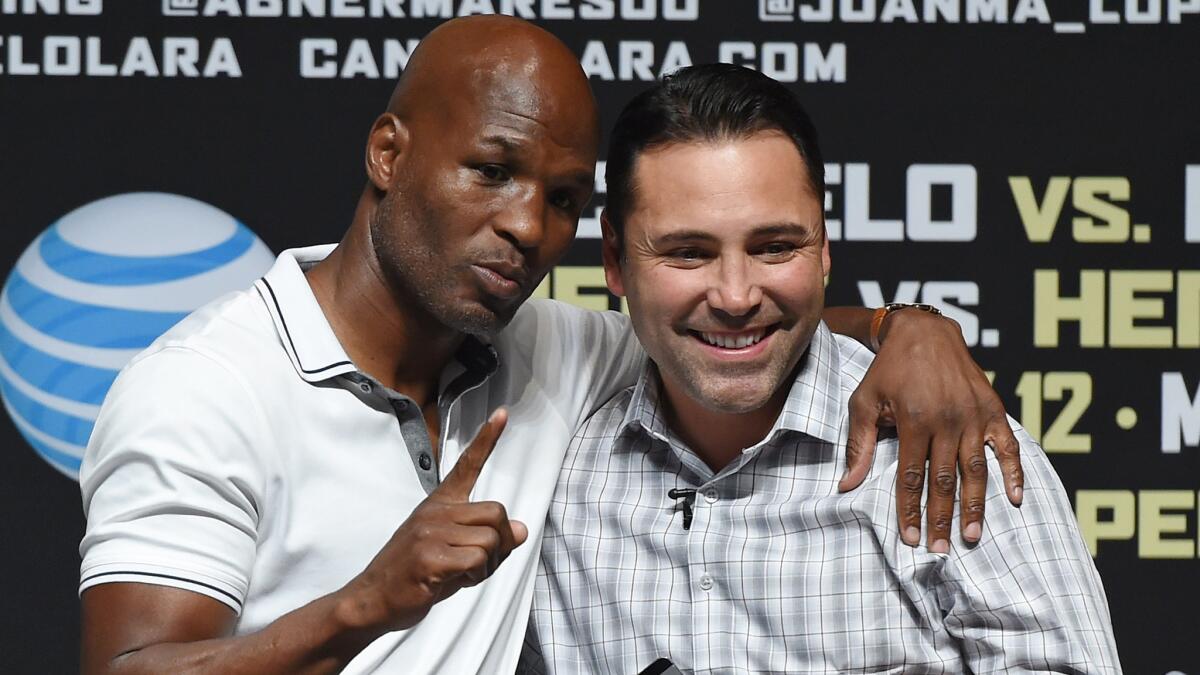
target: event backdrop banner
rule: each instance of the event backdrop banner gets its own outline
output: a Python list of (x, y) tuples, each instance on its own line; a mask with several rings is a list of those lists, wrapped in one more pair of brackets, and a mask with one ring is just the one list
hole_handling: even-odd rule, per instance
[[(1013, 416), (1041, 441), (1062, 478), (1105, 584), (1124, 667), (1129, 673), (1200, 673), (1197, 639), (1197, 503), (1200, 469), (1200, 0), (107, 0), (0, 0), (0, 275), (0, 392), (7, 415), (0, 416), (5, 604), (0, 626), (0, 672), (65, 673), (76, 669), (78, 542), (84, 525), (75, 476), (100, 401), (122, 363), (185, 313), (226, 290), (247, 286), (283, 248), (338, 239), (364, 183), (363, 140), (420, 38), (443, 19), (496, 11), (528, 18), (558, 35), (580, 56), (609, 126), (624, 102), (662, 74), (691, 63), (726, 61), (757, 68), (796, 90), (817, 122), (827, 163), (826, 221), (833, 248), (829, 304), (933, 303), (955, 320)], [(594, 309), (621, 309), (603, 287), (597, 218), (605, 197), (600, 164), (595, 198), (580, 223), (578, 240), (538, 293)]]

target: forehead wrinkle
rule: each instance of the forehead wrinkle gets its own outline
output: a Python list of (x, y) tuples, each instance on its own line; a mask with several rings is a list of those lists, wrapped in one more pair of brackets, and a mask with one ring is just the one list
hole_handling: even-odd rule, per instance
[(494, 111), (496, 114), (513, 117), (530, 122), (541, 127), (546, 127), (546, 124), (534, 116), (524, 114), (510, 110), (498, 109)]
[(489, 128), (497, 128), (504, 131), (493, 135), (502, 136), (506, 135), (526, 139), (538, 132), (542, 132), (546, 136), (550, 135), (548, 125), (536, 117), (504, 109), (491, 109), (485, 112), (483, 121), (485, 131)]

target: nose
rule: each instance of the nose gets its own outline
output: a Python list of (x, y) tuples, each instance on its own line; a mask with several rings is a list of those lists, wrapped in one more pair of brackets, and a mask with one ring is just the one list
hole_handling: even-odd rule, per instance
[(707, 301), (709, 306), (731, 316), (740, 317), (750, 314), (762, 303), (763, 295), (761, 287), (755, 279), (751, 263), (741, 256), (732, 257), (722, 256), (719, 264), (714, 266), (714, 272), (707, 294)]
[(545, 233), (546, 199), (541, 188), (531, 187), (518, 193), (495, 220), (495, 229), (498, 234), (522, 250), (534, 248), (541, 244)]

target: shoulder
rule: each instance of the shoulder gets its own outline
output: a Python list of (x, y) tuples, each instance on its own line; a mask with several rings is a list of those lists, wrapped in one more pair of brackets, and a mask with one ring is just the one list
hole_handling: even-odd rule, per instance
[(530, 299), (523, 304), (510, 324), (497, 336), (506, 339), (518, 339), (536, 334), (540, 331), (549, 329), (561, 336), (587, 339), (591, 337), (601, 338), (607, 335), (621, 337), (630, 332), (628, 318), (617, 312), (588, 310), (558, 301), (546, 299)]
[[(120, 391), (132, 386), (169, 391), (173, 400), (212, 398), (234, 385), (247, 393), (272, 389), (277, 383), (294, 379), (294, 369), (263, 300), (255, 287), (220, 297), (193, 312), (157, 339), (124, 367), (114, 383), (113, 390)], [(111, 391), (104, 407), (113, 396)]]
[[(260, 363), (264, 351), (287, 357), (278, 347), (278, 337), (265, 306), (256, 288), (252, 288), (228, 294), (194, 311), (153, 342), (149, 347), (132, 359), (126, 370), (141, 368), (164, 361), (161, 354), (185, 352), (196, 354), (196, 363), (219, 362), (235, 370)], [(183, 364), (189, 360), (175, 358), (170, 361)]]
[(586, 421), (580, 428), (578, 435), (581, 436), (585, 435), (597, 437), (608, 436), (614, 436), (619, 430), (632, 404), (636, 385), (621, 389), (598, 408)]
[(564, 466), (564, 478), (571, 472), (590, 467), (601, 461), (606, 464), (612, 459), (610, 451), (622, 432), (627, 413), (633, 400), (635, 385), (620, 390), (602, 405), (579, 426), (569, 445)]
[(626, 316), (613, 311), (597, 312), (550, 300), (535, 299), (526, 302), (508, 326), (492, 339), (502, 365), (515, 382), (540, 382), (564, 411), (573, 430), (590, 413), (620, 389), (633, 383), (641, 366), (643, 353)]
[[(257, 386), (268, 369), (289, 365), (268, 317), (254, 289), (225, 296), (189, 315), (130, 361), (120, 372), (104, 400), (84, 457), (81, 478), (85, 483), (101, 467), (128, 455), (140, 456), (151, 450), (166, 460), (181, 453), (210, 452), (217, 461), (254, 445), (263, 431), (263, 410)], [(271, 360), (281, 362), (281, 366), (272, 365)], [(275, 357), (264, 356), (274, 351)]]

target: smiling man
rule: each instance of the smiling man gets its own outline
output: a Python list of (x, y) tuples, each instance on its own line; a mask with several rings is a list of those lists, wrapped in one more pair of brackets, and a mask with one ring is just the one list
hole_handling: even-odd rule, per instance
[[(521, 543), (538, 539), (566, 447), (577, 427), (603, 402), (635, 380), (642, 357), (626, 320), (617, 313), (593, 313), (548, 301), (523, 302), (569, 246), (592, 188), (599, 134), (593, 94), (575, 56), (552, 35), (516, 18), (483, 16), (447, 22), (422, 40), (365, 144), (366, 185), (341, 243), (284, 252), (252, 289), (216, 301), (186, 318), (122, 371), (104, 403), (80, 471), (88, 528), (81, 544), (84, 673), (512, 672), (528, 618), (538, 548)], [(866, 413), (857, 420), (862, 437), (873, 437), (877, 419), (893, 419), (903, 432), (917, 434), (908, 446), (919, 489), (931, 446), (934, 472), (954, 477), (955, 461), (981, 456), (986, 427), (1004, 419), (1001, 407), (952, 325), (900, 312), (883, 327), (890, 331), (879, 367), (859, 391)], [(910, 423), (905, 410), (943, 409), (942, 428)], [(870, 312), (855, 313), (842, 326), (866, 340)], [(919, 499), (907, 499), (900, 516), (913, 529), (921, 524)], [(945, 533), (952, 504), (930, 515), (931, 533)], [(1004, 475), (1014, 490), (1021, 484), (1015, 450)], [(1000, 427), (985, 433), (1003, 448), (1012, 447)], [(964, 423), (978, 425), (979, 435), (960, 442)], [(869, 460), (865, 452), (852, 464), (860, 474)]]
[(893, 528), (898, 460), (896, 440), (880, 442), (866, 483), (853, 493), (838, 492), (852, 392), (872, 367), (872, 355), (858, 343), (832, 334), (821, 320), (830, 253), (822, 216), (823, 170), (814, 127), (787, 88), (754, 71), (724, 64), (685, 68), (630, 102), (617, 121), (608, 158), (609, 203), (603, 216), (605, 269), (610, 290), (627, 298), (633, 327), (650, 359), (637, 384), (617, 395), (592, 417), (571, 442), (547, 523), (522, 672), (633, 674), (665, 657), (686, 673), (976, 672), (1113, 672), (1119, 669), (1104, 592), (1060, 482), (1039, 446), (1018, 427), (1027, 474), (1021, 509), (1007, 508), (994, 456), (986, 491), (990, 514), (979, 530), (952, 528), (950, 538), (912, 549)]

